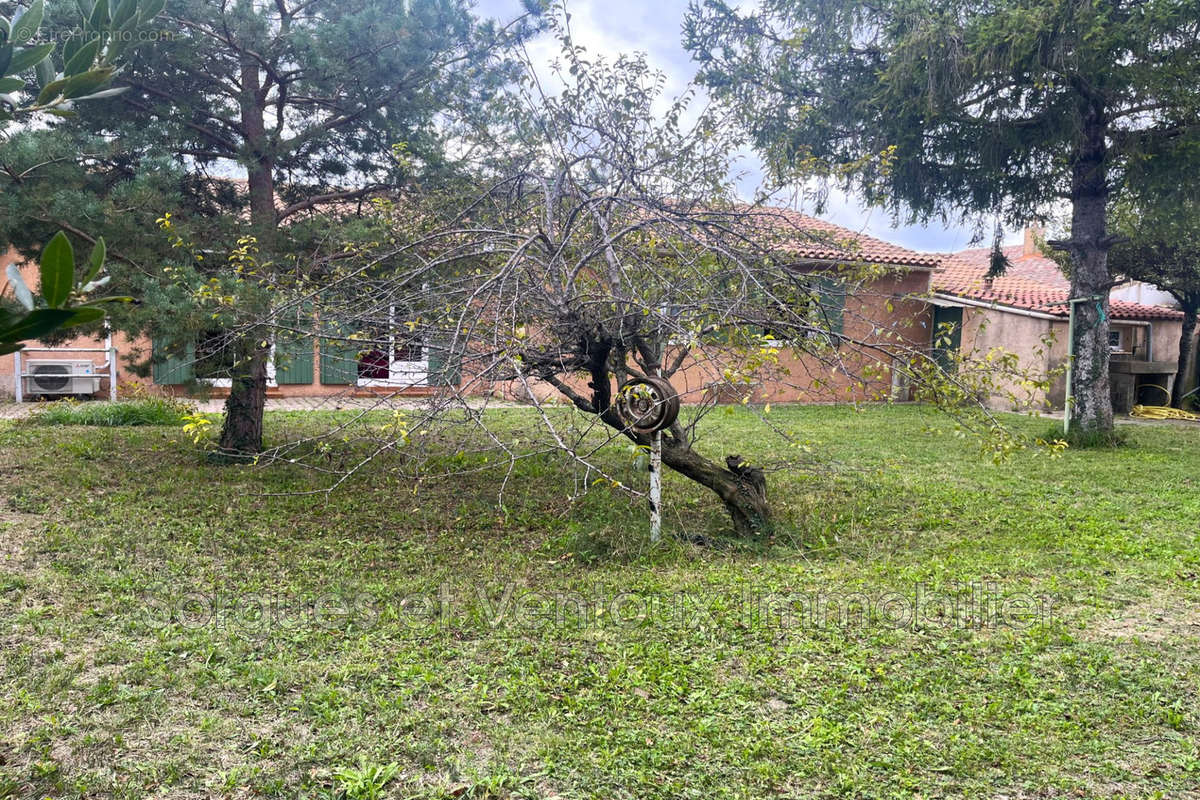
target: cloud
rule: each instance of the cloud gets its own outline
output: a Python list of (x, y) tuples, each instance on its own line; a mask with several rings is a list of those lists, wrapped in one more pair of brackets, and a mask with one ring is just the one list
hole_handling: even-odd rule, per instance
[[(681, 43), (681, 23), (688, 4), (682, 0), (567, 0), (572, 38), (590, 53), (612, 58), (621, 53), (644, 52), (651, 66), (662, 71), (667, 77), (665, 93), (669, 99), (684, 93), (696, 70)], [(972, 246), (973, 230), (962, 226), (944, 226), (940, 224), (893, 226), (890, 216), (883, 210), (869, 208), (839, 190), (830, 194), (825, 217), (833, 222), (913, 249), (931, 251), (953, 251)], [(543, 35), (528, 43), (526, 50), (545, 91), (552, 91), (559, 84), (549, 65), (560, 56), (559, 44), (552, 35)], [(508, 21), (524, 12), (520, 0), (478, 0), (475, 10), (476, 15)], [(748, 150), (741, 154), (737, 169), (747, 174), (740, 183), (742, 194), (749, 197), (763, 176), (763, 166), (756, 154)], [(1019, 234), (1009, 234), (1009, 242), (1019, 240)], [(803, 203), (792, 206), (808, 212)]]

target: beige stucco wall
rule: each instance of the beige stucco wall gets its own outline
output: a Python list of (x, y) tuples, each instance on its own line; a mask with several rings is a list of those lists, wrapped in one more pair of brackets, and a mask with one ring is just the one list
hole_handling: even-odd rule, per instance
[[(1066, 360), (1066, 323), (1010, 313), (999, 309), (963, 308), (962, 354), (971, 361), (982, 361), (994, 348), (1017, 356), (1019, 370), (1035, 380), (1043, 380)], [(1033, 390), (1023, 384), (1018, 375), (996, 381), (995, 390), (985, 400), (989, 406), (1001, 410), (1048, 410), (1062, 405), (1066, 387), (1061, 375), (1052, 381), (1049, 391)]]
[[(1048, 320), (994, 309), (964, 308), (962, 351), (970, 357), (981, 359), (994, 347), (1017, 356), (1020, 369), (1041, 380), (1055, 370), (1060, 372), (1052, 380), (1048, 391), (1029, 391), (1016, 380), (998, 381), (997, 390), (986, 400), (990, 406), (999, 410), (1062, 410), (1065, 398), (1065, 374), (1060, 374), (1068, 353), (1068, 325), (1066, 320)], [(1178, 321), (1153, 321), (1149, 325), (1118, 320), (1111, 323), (1112, 327), (1124, 331), (1125, 342), (1130, 342), (1133, 335), (1141, 339), (1149, 326), (1151, 339), (1151, 360), (1177, 363), (1182, 324)], [(1054, 340), (1048, 345), (1043, 345), (1043, 339), (1051, 335)], [(1024, 402), (1016, 405), (1010, 395), (1015, 395)]]

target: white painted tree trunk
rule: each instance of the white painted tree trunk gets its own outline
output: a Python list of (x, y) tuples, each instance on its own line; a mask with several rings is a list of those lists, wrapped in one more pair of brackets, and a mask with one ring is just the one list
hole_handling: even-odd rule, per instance
[(652, 543), (657, 543), (661, 537), (661, 477), (662, 455), (662, 432), (654, 432), (650, 452), (650, 478), (649, 499), (651, 508), (650, 539)]

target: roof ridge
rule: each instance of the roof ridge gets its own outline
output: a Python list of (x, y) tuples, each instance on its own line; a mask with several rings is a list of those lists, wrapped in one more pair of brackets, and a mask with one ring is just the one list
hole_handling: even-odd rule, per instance
[(752, 214), (776, 215), (789, 221), (795, 230), (829, 234), (843, 239), (857, 247), (854, 251), (840, 246), (840, 242), (802, 241), (792, 241), (785, 248), (786, 252), (814, 260), (866, 262), (935, 269), (941, 265), (943, 258), (941, 254), (924, 252), (897, 245), (868, 233), (850, 228), (840, 223), (781, 206), (763, 205), (753, 206), (746, 204), (740, 207)]
[[(991, 249), (981, 248), (951, 253), (943, 262), (943, 268), (932, 274), (931, 289), (936, 292), (1023, 310), (1042, 312), (1063, 318), (1067, 316), (1066, 302), (1070, 295), (1070, 283), (1056, 262), (1042, 254), (1023, 255), (1018, 261), (1024, 268), (1011, 269), (1002, 276), (987, 278), (990, 263), (979, 257)], [(1173, 320), (1182, 318), (1182, 313), (1172, 308), (1109, 298), (1110, 316), (1115, 319), (1149, 320), (1154, 319)]]

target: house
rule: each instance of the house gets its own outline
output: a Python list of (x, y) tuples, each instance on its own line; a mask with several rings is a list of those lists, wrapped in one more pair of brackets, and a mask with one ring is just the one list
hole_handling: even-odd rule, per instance
[[(790, 211), (772, 210), (767, 216), (784, 231), (777, 246), (801, 270), (827, 270), (842, 264), (879, 265), (878, 275), (850, 295), (839, 289), (822, 296), (822, 307), (836, 329), (852, 339), (870, 340), (886, 329), (889, 342), (902, 342), (917, 350), (929, 346), (931, 309), (922, 298), (930, 290), (930, 277), (942, 262), (939, 255), (912, 251), (848, 229)], [(462, 382), (471, 392), (520, 399), (528, 387), (481, 382), (469, 374), (459, 374), (427, 343), (406, 341), (398, 332), (388, 346), (365, 350), (351, 341), (301, 336), (275, 342), (268, 372), (268, 397), (392, 394), (419, 395), (435, 393), (447, 384)], [(878, 364), (879, 356), (842, 353), (843, 369), (830, 370), (828, 364), (781, 349), (774, 376), (748, 386), (752, 398), (765, 402), (825, 402), (907, 397), (904, 386), (894, 386), (889, 364)], [(116, 381), (123, 387), (142, 384), (173, 393), (200, 391), (218, 398), (228, 391), (229, 379), (222, 376), (220, 330), (181, 346), (115, 336), (113, 342), (120, 354)], [(695, 398), (720, 379), (720, 366), (712, 362), (688, 364), (673, 379), (684, 398)], [(15, 384), (13, 357), (0, 358), (0, 386), (11, 393)], [(100, 348), (105, 344), (77, 336), (65, 346)], [(148, 376), (138, 376), (132, 365), (153, 360)], [(28, 283), (36, 283), (36, 268), (31, 263), (21, 268)], [(296, 330), (313, 330), (313, 320), (297, 320)], [(29, 352), (24, 357), (61, 357), (54, 354)], [(107, 360), (107, 354), (95, 354), (97, 368)], [(103, 381), (100, 393), (107, 393), (107, 380)]]
[[(1005, 249), (1011, 265), (1005, 276), (987, 280), (990, 250), (979, 249), (950, 254), (919, 253), (822, 220), (784, 210), (771, 210), (770, 218), (788, 232), (776, 247), (800, 270), (825, 270), (848, 264), (878, 265), (878, 273), (851, 293), (833, 291), (821, 300), (835, 330), (856, 341), (886, 340), (889, 345), (943, 357), (949, 349), (980, 356), (997, 347), (1018, 357), (1023, 370), (1045, 375), (1064, 365), (1067, 352), (1067, 301), (1070, 286), (1055, 263), (1041, 254), (1028, 231), (1023, 246)], [(518, 399), (527, 398), (528, 386), (484, 382), (449, 365), (429, 343), (407, 341), (397, 332), (385, 347), (366, 348), (345, 340), (299, 336), (275, 341), (268, 371), (269, 397), (308, 397), (382, 394), (429, 395), (448, 385), (463, 385), (469, 392)], [(1182, 313), (1168, 307), (1127, 299), (1115, 290), (1110, 302), (1113, 397), (1118, 410), (1127, 411), (1133, 403), (1164, 404), (1175, 376)], [(846, 402), (910, 397), (903, 370), (894, 370), (886, 356), (845, 347), (839, 368), (782, 346), (772, 375), (763, 376), (726, 402), (748, 396), (759, 402)], [(220, 398), (228, 389), (228, 377), (222, 377), (220, 331), (172, 351), (163, 343), (114, 335), (110, 341), (76, 337), (67, 347), (96, 349), (90, 357), (98, 371), (108, 360), (109, 343), (120, 353), (116, 379), (123, 389), (138, 384), (177, 394), (198, 391)], [(693, 401), (719, 380), (722, 363), (687, 363), (672, 379), (686, 400)], [(1040, 408), (1062, 408), (1066, 384), (1061, 376), (1032, 400)], [(14, 391), (14, 358), (0, 358), (0, 390)], [(938, 331), (951, 322), (954, 333), (947, 347), (937, 347)], [(989, 402), (999, 408), (1012, 403), (1000, 386)], [(150, 373), (140, 377), (132, 366), (153, 357)], [(61, 353), (29, 351), (23, 358), (62, 358)], [(313, 320), (296, 319), (296, 330), (313, 330)], [(36, 281), (34, 265), (22, 267), (28, 282)], [(108, 379), (101, 375), (100, 393), (108, 393)], [(1156, 300), (1152, 287), (1136, 290)], [(553, 387), (543, 386), (538, 394), (553, 395)], [(0, 270), (13, 258), (0, 258)], [(819, 235), (790, 235), (793, 230)]]
[[(901, 370), (893, 370), (884, 350), (925, 351), (931, 340), (932, 309), (926, 301), (933, 273), (941, 267), (942, 255), (914, 251), (830, 222), (785, 209), (770, 209), (769, 217), (785, 232), (775, 249), (790, 259), (795, 270), (831, 271), (842, 265), (879, 266), (878, 276), (856, 285), (854, 291), (837, 293), (828, 298), (834, 304), (826, 306), (834, 330), (853, 341), (882, 345), (878, 352), (862, 347), (845, 347), (838, 357), (839, 367), (833, 370), (828, 362), (781, 347), (776, 378), (767, 377), (756, 385), (751, 398), (760, 402), (799, 402), (822, 403), (909, 399), (909, 388)], [(672, 381), (684, 396), (714, 379), (711, 365), (686, 366)]]
[[(1068, 304), (1070, 284), (1057, 263), (1043, 255), (1037, 245), (1034, 231), (1026, 230), (1023, 244), (1003, 249), (1010, 265), (1003, 276), (989, 280), (990, 249), (973, 249), (946, 255), (941, 269), (933, 275), (931, 299), (935, 329), (949, 322), (955, 326), (950, 348), (979, 357), (996, 347), (1017, 355), (1023, 367), (1045, 375), (1065, 365), (1068, 351)], [(1134, 404), (1167, 405), (1176, 375), (1183, 314), (1178, 310), (1144, 300), (1163, 300), (1152, 286), (1123, 291), (1120, 286), (1111, 293), (1109, 302), (1111, 359), (1110, 376), (1115, 411), (1126, 414)], [(1040, 392), (1034, 401), (1041, 407), (1062, 409), (1065, 398), (1065, 376), (1060, 373), (1047, 392)], [(1004, 406), (1006, 393), (1000, 392), (991, 398), (993, 405)]]

